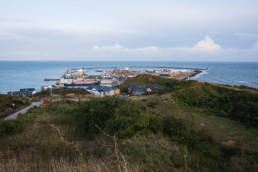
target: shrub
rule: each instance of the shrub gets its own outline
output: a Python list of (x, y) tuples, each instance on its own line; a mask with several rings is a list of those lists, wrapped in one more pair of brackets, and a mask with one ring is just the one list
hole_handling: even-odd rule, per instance
[(6, 121), (2, 120), (1, 122), (0, 120), (0, 136), (8, 136), (13, 134), (19, 131), (22, 131), (24, 128), (24, 123), (22, 121), (18, 120), (10, 120)]
[(99, 133), (99, 129), (95, 126), (101, 127), (100, 128), (109, 134), (118, 136), (120, 138), (130, 137), (139, 131), (146, 129), (148, 125), (149, 120), (149, 116), (143, 113), (139, 107), (134, 103), (130, 101), (122, 100), (115, 98), (106, 97), (104, 98), (94, 99), (88, 102), (82, 103), (74, 113), (75, 115), (75, 124), (77, 128), (78, 135), (86, 135), (90, 137), (94, 137), (95, 135)]
[(183, 121), (181, 119), (177, 119), (171, 116), (167, 117), (166, 116), (163, 120), (163, 126), (164, 124), (163, 132), (164, 134), (169, 136), (172, 137), (176, 137), (180, 138), (183, 137), (186, 130), (186, 128)]
[(142, 115), (138, 109), (137, 109), (133, 103), (129, 102), (126, 103), (121, 105), (116, 109), (113, 117), (109, 120), (105, 129), (114, 135), (116, 135), (121, 138), (130, 137), (132, 136), (139, 131), (146, 129), (148, 124), (148, 119), (147, 115), (143, 114)]
[(119, 99), (115, 98), (106, 97), (104, 98), (95, 99), (88, 101), (90, 102), (85, 102), (80, 105), (75, 112), (75, 120), (77, 128), (77, 133), (78, 131), (80, 135), (87, 135), (91, 137), (95, 136), (99, 131), (96, 127), (96, 125), (103, 129), (106, 125), (107, 120), (108, 120), (114, 116), (115, 110), (118, 107), (119, 103)]
[(40, 115), (41, 111), (39, 108), (32, 108), (27, 114), (18, 116), (18, 118), (14, 120), (0, 120), (0, 136), (8, 136), (16, 133), (19, 132), (23, 131), (26, 125), (27, 124), (31, 122)]
[(152, 115), (150, 115), (149, 124), (149, 128), (153, 133), (157, 133), (161, 132), (162, 134), (164, 126), (164, 122), (160, 117)]

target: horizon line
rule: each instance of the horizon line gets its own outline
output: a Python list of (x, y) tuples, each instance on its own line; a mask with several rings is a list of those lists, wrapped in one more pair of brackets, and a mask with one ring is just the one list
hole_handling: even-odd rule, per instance
[(198, 61), (200, 60), (192, 61), (185, 61), (169, 60), (0, 60), (0, 62), (212, 62), (210, 63), (214, 62), (233, 63), (235, 62), (236, 63), (242, 62), (240, 63), (250, 63), (254, 62), (257, 63), (258, 61), (258, 60), (256, 61)]

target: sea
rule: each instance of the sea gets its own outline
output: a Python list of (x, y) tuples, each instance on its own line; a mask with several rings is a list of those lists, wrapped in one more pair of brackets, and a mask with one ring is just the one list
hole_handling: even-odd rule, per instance
[(255, 88), (258, 88), (258, 62), (165, 62), (135, 61), (88, 61), (0, 61), (0, 93), (5, 94), (10, 91), (17, 91), (21, 88), (34, 88), (38, 91), (40, 91), (42, 85), (51, 85), (56, 82), (45, 82), (43, 78), (60, 78), (64, 73), (67, 69), (72, 68), (83, 67), (88, 68), (88, 74), (97, 74), (96, 69), (107, 70), (111, 70), (115, 68), (124, 69), (126, 66), (133, 70), (142, 70), (151, 69), (155, 67), (184, 68), (201, 68), (203, 69), (208, 68), (204, 72), (190, 79), (196, 80), (229, 85), (243, 85)]

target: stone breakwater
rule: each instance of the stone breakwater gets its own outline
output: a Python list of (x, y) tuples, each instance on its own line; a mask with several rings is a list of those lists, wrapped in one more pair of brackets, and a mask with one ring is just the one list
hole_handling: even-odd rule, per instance
[[(204, 70), (196, 69), (198, 70), (194, 70), (193, 72), (185, 74), (185, 75), (178, 79), (181, 80), (185, 80), (192, 79), (190, 78), (197, 76), (195, 75), (201, 74)], [(206, 70), (208, 69), (204, 69)]]

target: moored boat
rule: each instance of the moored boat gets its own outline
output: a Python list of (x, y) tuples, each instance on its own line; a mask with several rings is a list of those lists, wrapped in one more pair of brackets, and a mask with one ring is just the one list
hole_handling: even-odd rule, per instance
[(88, 80), (84, 81), (75, 81), (63, 83), (64, 86), (86, 86), (93, 85), (97, 85), (101, 82), (100, 81), (92, 80)]

